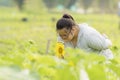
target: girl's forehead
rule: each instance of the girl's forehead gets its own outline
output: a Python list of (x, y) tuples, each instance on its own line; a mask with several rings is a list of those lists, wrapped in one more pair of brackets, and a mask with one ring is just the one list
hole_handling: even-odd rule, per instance
[(57, 32), (64, 33), (66, 33), (68, 30), (66, 28), (62, 28), (64, 29), (57, 30)]

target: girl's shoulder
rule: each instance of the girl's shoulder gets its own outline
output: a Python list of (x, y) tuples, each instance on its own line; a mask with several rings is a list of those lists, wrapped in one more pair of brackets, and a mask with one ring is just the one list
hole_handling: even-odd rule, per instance
[(88, 30), (94, 30), (90, 25), (86, 23), (81, 23), (83, 24), (78, 24), (80, 29), (87, 31)]
[(86, 23), (81, 23), (83, 24), (79, 24), (79, 27), (82, 32), (87, 35), (92, 35), (97, 33), (98, 35), (99, 32), (97, 30)]
[(77, 24), (80, 26), (78, 27), (85, 28), (83, 27), (88, 27), (88, 24), (86, 23)]
[(81, 23), (83, 24), (78, 24), (80, 29), (81, 30), (85, 32), (91, 31), (94, 30), (93, 28), (86, 23)]

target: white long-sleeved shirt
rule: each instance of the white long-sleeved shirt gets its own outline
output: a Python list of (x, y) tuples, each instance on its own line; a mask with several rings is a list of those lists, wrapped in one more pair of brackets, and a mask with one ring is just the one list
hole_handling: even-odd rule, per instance
[(65, 48), (66, 47), (79, 48), (84, 50), (88, 52), (96, 52), (103, 55), (108, 59), (112, 59), (113, 57), (112, 51), (109, 49), (109, 46), (112, 44), (110, 40), (102, 35), (96, 30), (88, 25), (89, 24), (84, 23), (83, 24), (79, 24), (79, 26), (80, 30), (78, 34), (77, 45), (75, 46), (73, 46), (72, 42), (65, 42), (63, 41), (61, 37), (59, 35), (58, 40), (59, 41), (60, 41), (64, 42)]

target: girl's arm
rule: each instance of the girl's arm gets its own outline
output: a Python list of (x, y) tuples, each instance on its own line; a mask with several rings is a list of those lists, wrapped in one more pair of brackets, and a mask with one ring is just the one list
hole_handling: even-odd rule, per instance
[(88, 35), (86, 37), (88, 45), (88, 47), (89, 47), (96, 50), (103, 50), (108, 49), (111, 44), (112, 44), (110, 40), (107, 38), (106, 38), (97, 31), (93, 29), (90, 30), (93, 30), (89, 32), (91, 33), (88, 33)]

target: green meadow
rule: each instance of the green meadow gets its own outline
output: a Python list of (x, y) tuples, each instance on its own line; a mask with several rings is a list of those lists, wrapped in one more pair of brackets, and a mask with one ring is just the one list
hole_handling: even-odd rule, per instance
[(55, 47), (57, 40), (57, 35), (55, 25), (56, 25), (56, 21), (61, 17), (63, 13), (59, 12), (49, 12), (51, 13), (45, 12), (32, 12), (28, 11), (20, 12), (15, 9), (9, 9), (4, 8), (0, 9), (0, 80), (119, 80), (120, 78), (120, 29), (118, 28), (118, 24), (119, 20), (118, 16), (114, 14), (87, 14), (85, 15), (72, 12), (68, 12), (75, 18), (76, 23), (80, 24), (81, 23), (87, 23), (91, 26), (98, 30), (101, 34), (103, 33), (107, 35), (111, 40), (113, 44), (111, 48), (111, 49), (114, 54), (114, 59), (112, 60), (107, 60), (102, 56), (94, 54), (87, 54), (81, 50), (73, 49), (65, 49), (66, 55), (65, 54), (65, 59), (60, 59), (55, 56), (56, 55), (55, 51)]

